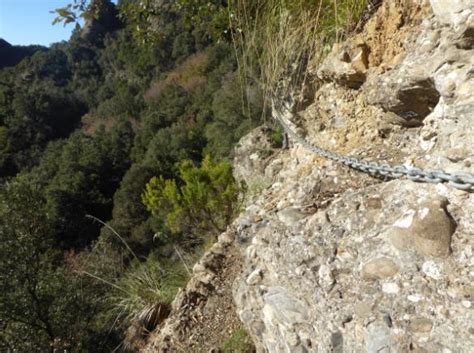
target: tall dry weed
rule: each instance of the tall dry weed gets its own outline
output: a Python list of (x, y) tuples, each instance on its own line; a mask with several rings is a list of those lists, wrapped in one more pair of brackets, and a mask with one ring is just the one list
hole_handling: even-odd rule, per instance
[(250, 2), (246, 0), (230, 0), (229, 5), (229, 19), (232, 30), (234, 47), (238, 61), (242, 86), (246, 87), (250, 81), (256, 81), (264, 92), (266, 105), (270, 97), (277, 96), (286, 96), (291, 93), (300, 92), (300, 96), (295, 99), (303, 99), (302, 94), (306, 85), (313, 80), (309, 68), (317, 66), (334, 43), (340, 41), (351, 28), (355, 28), (357, 22), (366, 6), (366, 0), (257, 0)]

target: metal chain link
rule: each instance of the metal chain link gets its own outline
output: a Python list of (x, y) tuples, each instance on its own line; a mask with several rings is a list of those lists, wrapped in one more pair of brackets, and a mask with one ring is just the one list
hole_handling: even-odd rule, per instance
[(442, 170), (425, 170), (414, 167), (408, 167), (404, 165), (400, 165), (392, 166), (386, 163), (380, 163), (373, 161), (369, 161), (348, 156), (341, 155), (318, 147), (313, 145), (297, 134), (287, 125), (281, 115), (281, 111), (274, 108), (273, 110), (276, 116), (276, 120), (280, 123), (285, 132), (297, 142), (310, 151), (324, 158), (338, 162), (357, 170), (370, 174), (374, 174), (384, 176), (390, 178), (401, 178), (405, 177), (415, 182), (438, 183), (446, 183), (455, 188), (469, 192), (474, 192), (474, 173), (460, 172), (449, 173)]

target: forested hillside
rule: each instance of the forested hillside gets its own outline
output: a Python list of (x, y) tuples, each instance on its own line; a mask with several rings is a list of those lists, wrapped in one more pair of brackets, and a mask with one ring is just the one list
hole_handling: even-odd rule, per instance
[[(141, 327), (137, 315), (152, 315), (148, 329), (164, 314), (177, 288), (186, 282), (185, 264), (192, 265), (192, 261), (232, 218), (238, 192), (227, 159), (239, 138), (262, 119), (262, 105), (258, 90), (241, 90), (233, 46), (228, 35), (226, 1), (217, 1), (198, 9), (186, 1), (120, 1), (117, 7), (108, 0), (98, 0), (91, 3), (76, 1), (71, 7), (57, 11), (61, 21), (73, 21), (75, 16), (84, 15), (84, 28), (77, 27), (69, 41), (55, 44), (48, 48), (32, 48), (22, 61), (0, 71), (0, 283), (0, 350), (26, 352), (55, 350), (105, 352), (117, 348), (134, 324)], [(2, 41), (2, 58), (11, 58), (1, 66), (9, 66), (20, 60), (17, 50)]]
[[(46, 48), (37, 46), (16, 48), (0, 40), (0, 350), (16, 352), (82, 352), (135, 351), (143, 346), (148, 334), (168, 316), (177, 290), (185, 285), (191, 274), (189, 269), (239, 213), (246, 185), (237, 185), (233, 177), (231, 162), (235, 145), (251, 129), (264, 123), (272, 148), (282, 146), (282, 132), (269, 122), (267, 98), (278, 93), (288, 93), (293, 84), (304, 88), (310, 63), (318, 62), (365, 8), (366, 1), (300, 0), (282, 1), (208, 0), (119, 0), (116, 6), (109, 0), (74, 0), (69, 6), (55, 10), (58, 24), (76, 25), (71, 39)], [(295, 99), (304, 106), (308, 92), (303, 92)], [(245, 337), (242, 330), (235, 337)]]

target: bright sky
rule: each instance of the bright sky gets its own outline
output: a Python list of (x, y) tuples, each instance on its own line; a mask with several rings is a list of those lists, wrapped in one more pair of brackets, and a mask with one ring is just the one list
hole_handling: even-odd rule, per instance
[(17, 45), (39, 44), (47, 46), (55, 42), (69, 39), (75, 24), (70, 24), (65, 27), (61, 24), (53, 26), (52, 22), (55, 16), (48, 11), (70, 4), (74, 0), (0, 0), (0, 37), (12, 44)]

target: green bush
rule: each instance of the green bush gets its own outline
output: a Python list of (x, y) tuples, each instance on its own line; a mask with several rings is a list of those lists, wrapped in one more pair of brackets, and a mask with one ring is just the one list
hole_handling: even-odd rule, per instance
[(145, 336), (154, 330), (156, 326), (170, 314), (171, 304), (179, 288), (183, 288), (189, 279), (189, 275), (184, 264), (168, 261), (160, 261), (151, 254), (145, 262), (134, 262), (117, 282), (111, 284), (112, 289), (107, 298), (109, 308), (106, 314), (110, 322), (118, 322), (122, 330), (126, 332), (124, 342), (126, 347), (134, 351)]
[[(31, 186), (26, 178), (21, 178), (0, 189), (0, 279), (0, 351), (30, 352), (62, 351), (74, 347), (74, 351), (90, 351), (90, 344), (101, 335), (93, 328), (95, 317), (104, 304), (101, 288), (87, 278), (81, 277), (64, 265), (64, 255), (54, 247), (55, 241), (52, 235), (52, 228), (48, 213), (45, 207), (45, 201), (37, 188)], [(102, 341), (102, 348), (109, 350), (114, 348)]]
[(1, 169), (4, 163), (7, 156), (9, 142), (8, 141), (8, 130), (5, 126), (0, 126), (0, 169)]
[(224, 231), (231, 221), (233, 217), (238, 195), (238, 191), (233, 177), (231, 164), (227, 161), (215, 162), (207, 155), (199, 168), (190, 161), (184, 161), (179, 164), (179, 180), (167, 180), (162, 177), (153, 177), (147, 185), (142, 200), (147, 209), (155, 216), (165, 217), (167, 225), (173, 233), (186, 233), (200, 235), (210, 232), (215, 234)]
[(215, 91), (213, 98), (211, 107), (212, 111), (212, 120), (206, 125), (205, 134), (208, 141), (207, 151), (218, 157), (222, 158), (230, 155), (233, 148), (240, 139), (243, 136), (258, 124), (261, 120), (263, 103), (259, 92), (253, 92), (252, 96), (249, 89), (243, 92), (237, 73), (228, 73), (222, 80), (220, 88)]
[(283, 143), (284, 135), (283, 129), (279, 126), (278, 126), (270, 131), (270, 141), (273, 147), (278, 148), (282, 147)]

